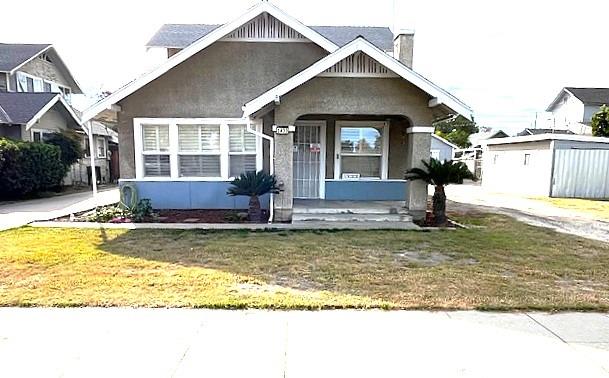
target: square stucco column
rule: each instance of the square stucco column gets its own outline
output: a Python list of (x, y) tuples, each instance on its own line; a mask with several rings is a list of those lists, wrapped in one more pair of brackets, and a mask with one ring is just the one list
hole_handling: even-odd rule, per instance
[(275, 196), (274, 205), (274, 221), (279, 222), (289, 222), (292, 220), (293, 198), (293, 174), (292, 170), (293, 166), (293, 131), (286, 134), (280, 134), (274, 133), (274, 168), (277, 181), (281, 188), (281, 192)]
[[(429, 161), (430, 157), (431, 139), (431, 135), (433, 132), (433, 127), (426, 127), (416, 126), (407, 129), (408, 138), (407, 139), (407, 147), (408, 151), (407, 160), (407, 169), (416, 168), (424, 168), (422, 160)], [(427, 203), (428, 189), (427, 184), (419, 180), (415, 181), (410, 181), (408, 187), (408, 191), (406, 195), (406, 207), (415, 220), (424, 219), (427, 208)]]

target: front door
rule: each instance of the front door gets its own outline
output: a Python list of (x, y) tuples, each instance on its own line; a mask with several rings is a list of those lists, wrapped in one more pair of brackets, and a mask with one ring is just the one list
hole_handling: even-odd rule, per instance
[(294, 198), (307, 199), (315, 199), (324, 198), (325, 176), (325, 144), (326, 126), (325, 121), (298, 121), (295, 126), (293, 158), (293, 184)]

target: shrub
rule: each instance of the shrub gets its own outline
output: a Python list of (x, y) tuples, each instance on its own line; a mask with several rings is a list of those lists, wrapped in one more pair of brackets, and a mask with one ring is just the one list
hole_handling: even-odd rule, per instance
[(607, 105), (603, 105), (598, 112), (593, 115), (591, 123), (593, 134), (594, 136), (605, 137), (609, 137), (609, 108)]
[(65, 132), (63, 133), (54, 133), (48, 136), (46, 136), (44, 142), (59, 147), (61, 153), (60, 157), (63, 164), (66, 168), (66, 171), (81, 158), (83, 157), (83, 151), (81, 147), (78, 135), (73, 132)]
[(60, 186), (66, 171), (61, 159), (61, 152), (58, 146), (41, 143), (22, 142), (4, 138), (0, 138), (0, 192), (0, 198), (19, 198), (39, 192), (55, 189)]
[(152, 216), (152, 207), (150, 199), (143, 199), (138, 202), (136, 206), (131, 209), (132, 218), (134, 222), (142, 222), (146, 218)]

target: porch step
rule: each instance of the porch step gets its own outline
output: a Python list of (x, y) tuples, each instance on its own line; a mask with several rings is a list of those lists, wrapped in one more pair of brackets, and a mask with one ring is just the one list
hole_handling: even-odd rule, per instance
[(387, 212), (383, 213), (372, 213), (366, 212), (350, 213), (328, 212), (324, 213), (320, 212), (304, 213), (298, 213), (294, 212), (292, 219), (293, 222), (307, 222), (311, 221), (322, 222), (412, 222), (412, 218), (410, 215), (403, 213), (391, 213)]

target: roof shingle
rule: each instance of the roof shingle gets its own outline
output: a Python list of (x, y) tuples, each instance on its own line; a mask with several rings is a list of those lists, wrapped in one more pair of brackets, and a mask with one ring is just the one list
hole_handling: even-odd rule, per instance
[[(310, 28), (314, 30), (338, 46), (342, 47), (359, 36), (361, 36), (384, 51), (393, 51), (393, 34), (388, 27), (367, 27), (345, 26), (311, 26)], [(166, 24), (159, 29), (146, 45), (148, 47), (180, 48), (184, 48), (206, 35), (221, 25), (199, 24)]]
[[(4, 110), (0, 113), (0, 123), (21, 124), (27, 124), (39, 111), (59, 94), (53, 93), (38, 93), (16, 92), (9, 92), (1, 93), (0, 91), (0, 109)], [(6, 114), (5, 121), (2, 120), (2, 113)]]
[(601, 105), (605, 104), (609, 105), (609, 88), (584, 88), (566, 87), (565, 89), (571, 93), (585, 104), (588, 105)]
[(39, 54), (51, 45), (49, 44), (8, 44), (0, 43), (0, 72), (9, 72), (18, 67), (31, 58)]

